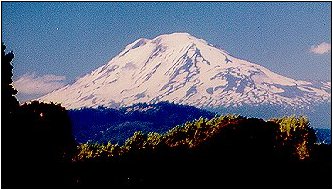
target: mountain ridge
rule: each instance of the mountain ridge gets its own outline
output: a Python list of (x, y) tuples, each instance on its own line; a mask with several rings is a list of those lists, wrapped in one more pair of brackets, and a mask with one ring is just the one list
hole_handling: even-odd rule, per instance
[(94, 107), (102, 106), (116, 108), (144, 102), (151, 103), (166, 101), (200, 107), (215, 107), (222, 106), (227, 107), (231, 106), (235, 107), (248, 104), (253, 105), (284, 105), (294, 107), (304, 107), (321, 102), (330, 101), (331, 82), (320, 82), (314, 83), (288, 78), (273, 72), (262, 66), (233, 57), (225, 51), (210, 44), (202, 39), (198, 39), (187, 33), (163, 34), (152, 39), (141, 38), (128, 45), (116, 56), (106, 64), (83, 76), (73, 83), (39, 98), (42, 101), (51, 101), (60, 103), (67, 108)]

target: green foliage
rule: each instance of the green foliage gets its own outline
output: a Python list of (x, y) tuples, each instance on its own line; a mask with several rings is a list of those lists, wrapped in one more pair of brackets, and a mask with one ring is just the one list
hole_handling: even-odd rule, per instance
[(282, 142), (279, 147), (289, 147), (292, 155), (302, 160), (305, 159), (309, 158), (310, 156), (311, 149), (316, 140), (315, 132), (314, 131), (310, 126), (309, 120), (306, 117), (302, 116), (298, 117), (294, 116), (288, 116), (290, 117), (285, 117), (272, 119), (272, 121), (280, 125), (279, 132), (279, 137), (282, 141)]
[[(164, 134), (154, 133), (153, 132), (146, 134), (140, 131), (134, 133), (134, 135), (127, 140), (123, 146), (113, 145), (109, 142), (107, 145), (99, 144), (90, 144), (88, 143), (79, 145), (79, 153), (75, 160), (81, 160), (99, 157), (110, 157), (119, 156), (125, 153), (145, 149), (157, 149), (162, 146), (171, 148), (181, 148), (192, 149), (197, 147), (215, 137), (221, 133), (226, 133), (223, 129), (231, 128), (226, 131), (235, 130), (241, 121), (251, 121), (238, 115), (220, 115), (208, 120), (202, 117), (191, 122), (187, 122), (183, 125), (174, 127)], [(309, 122), (307, 118), (302, 116), (298, 118), (294, 116), (272, 119), (266, 123), (270, 126), (269, 122), (277, 123), (279, 127), (276, 132), (276, 129), (271, 127), (271, 131), (275, 131), (270, 135), (273, 135), (274, 147), (282, 153), (301, 160), (309, 158), (311, 150), (311, 146), (315, 143), (315, 135), (313, 129), (309, 127)], [(230, 126), (236, 126), (236, 128), (232, 127)]]
[(78, 153), (73, 159), (74, 161), (84, 159), (96, 158), (101, 157), (111, 157), (118, 156), (127, 151), (122, 147), (117, 144), (111, 144), (110, 142), (106, 144), (90, 143), (84, 143), (79, 145), (78, 148)]
[[(242, 117), (235, 115), (226, 115), (224, 116), (217, 116), (209, 120), (201, 117), (197, 120), (191, 122), (187, 122), (183, 125), (174, 127), (164, 134), (152, 132), (145, 134), (141, 131), (135, 132), (133, 136), (126, 140), (125, 144), (120, 147), (116, 145), (119, 149), (115, 154), (114, 149), (108, 149), (104, 147), (108, 145), (99, 144), (85, 143), (78, 146), (79, 153), (75, 158), (75, 160), (81, 160), (93, 158), (104, 157), (112, 157), (121, 155), (125, 153), (146, 149), (157, 149), (160, 147), (178, 148), (182, 147), (189, 148), (193, 148), (199, 145), (204, 142), (218, 133), (220, 129), (226, 126), (231, 123), (235, 122)], [(108, 146), (113, 146), (109, 141)]]
[[(78, 168), (82, 168), (82, 179), (93, 185), (103, 183), (102, 187), (118, 184), (122, 187), (124, 181), (135, 187), (145, 187), (150, 188), (161, 187), (161, 184), (166, 184), (170, 187), (209, 187), (214, 188), (222, 186), (228, 188), (233, 187), (241, 181), (242, 188), (257, 187), (271, 187), (271, 184), (276, 184), (280, 187), (308, 187), (313, 177), (309, 174), (323, 171), (329, 176), (331, 157), (330, 147), (314, 144), (312, 133), (308, 120), (304, 117), (297, 117), (293, 116), (274, 119), (267, 121), (255, 118), (245, 118), (233, 115), (217, 116), (209, 120), (202, 118), (177, 126), (162, 134), (152, 132), (147, 134), (139, 131), (129, 138), (123, 146), (113, 145), (111, 143), (103, 144), (84, 143), (79, 146), (79, 153), (75, 159)], [(107, 171), (107, 175), (99, 174), (101, 170)], [(291, 179), (289, 180), (281, 180), (277, 184), (276, 179)], [(322, 182), (322, 175), (321, 177), (316, 180)], [(324, 181), (330, 181), (330, 177)], [(294, 186), (288, 186), (291, 182)]]
[[(310, 126), (307, 118), (302, 116), (298, 118), (294, 116), (273, 119), (267, 122), (257, 119), (247, 119), (238, 115), (220, 115), (208, 120), (202, 117), (191, 122), (187, 122), (181, 126), (177, 126), (162, 134), (151, 132), (145, 135), (142, 131), (135, 132), (133, 136), (126, 140), (124, 146), (113, 145), (109, 142), (107, 145), (86, 143), (79, 146), (79, 153), (75, 160), (81, 160), (102, 157), (111, 157), (120, 156), (126, 153), (142, 150), (153, 150), (162, 147), (167, 147), (171, 149), (179, 148), (192, 149), (210, 141), (216, 137), (221, 138), (221, 142), (227, 143), (237, 143), (236, 141), (243, 143), (247, 142), (245, 138), (257, 138), (257, 143), (262, 143), (267, 142), (272, 143), (276, 150), (272, 150), (286, 155), (290, 158), (294, 158), (302, 160), (310, 157), (311, 147), (315, 142), (315, 135), (313, 130)], [(249, 146), (244, 143), (243, 147)], [(227, 135), (237, 135), (232, 137)], [(262, 137), (259, 135), (269, 135)], [(269, 145), (260, 145), (263, 147)]]
[(146, 145), (150, 148), (154, 149), (158, 147), (162, 141), (162, 135), (158, 133), (154, 132), (150, 132), (149, 134), (148, 132), (146, 143)]
[(145, 134), (141, 131), (136, 131), (138, 132), (135, 132), (133, 136), (126, 140), (124, 146), (128, 149), (136, 149), (138, 150), (146, 148), (145, 146), (146, 144), (146, 140), (147, 138)]

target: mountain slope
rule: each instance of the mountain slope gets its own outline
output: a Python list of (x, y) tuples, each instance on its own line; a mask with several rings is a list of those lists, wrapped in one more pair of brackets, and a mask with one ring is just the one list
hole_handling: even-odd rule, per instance
[(226, 52), (211, 45), (202, 39), (198, 39), (186, 33), (175, 33), (159, 36), (151, 40), (142, 38), (130, 44), (118, 55), (105, 65), (84, 76), (73, 83), (40, 98), (40, 100), (58, 102), (68, 108), (93, 107), (103, 106), (110, 107), (120, 107), (142, 102), (153, 103), (164, 101), (168, 101), (181, 104), (186, 104), (199, 107), (238, 106), (245, 104), (256, 105), (269, 104), (302, 107), (318, 102), (330, 101), (330, 93), (331, 83), (319, 82), (315, 84), (310, 82), (291, 79), (272, 72), (261, 66), (233, 57)]

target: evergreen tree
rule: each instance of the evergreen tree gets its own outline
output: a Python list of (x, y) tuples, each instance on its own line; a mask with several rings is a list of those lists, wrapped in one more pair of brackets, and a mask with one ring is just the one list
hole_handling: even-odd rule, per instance
[(72, 156), (76, 149), (75, 141), (72, 135), (71, 127), (71, 123), (66, 109), (60, 105), (43, 103), (36, 101), (30, 103), (26, 103), (20, 106), (18, 101), (15, 96), (17, 92), (12, 85), (13, 67), (11, 63), (14, 57), (13, 52), (5, 53), (6, 46), (2, 42), (1, 73), (1, 88), (2, 118), (1, 122), (2, 126), (1, 144), (2, 152), (1, 160), (2, 164), (1, 172), (5, 175), (1, 175), (1, 188), (23, 188), (60, 187), (71, 184), (71, 179), (70, 164)]
[(2, 90), (1, 94), (2, 106), (2, 110), (4, 114), (11, 114), (19, 105), (19, 104), (15, 96), (17, 92), (12, 85), (12, 80), (13, 72), (12, 74), (13, 67), (11, 63), (15, 55), (11, 52), (7, 53), (7, 55), (5, 51), (6, 47), (3, 42), (2, 44), (1, 71), (1, 90)]
[(12, 148), (13, 144), (13, 140), (16, 128), (15, 121), (16, 120), (14, 115), (16, 111), (19, 106), (19, 104), (15, 96), (14, 96), (17, 92), (12, 85), (12, 78), (13, 74), (12, 71), (13, 67), (11, 64), (12, 59), (13, 61), (14, 55), (12, 52), (6, 54), (5, 50), (6, 46), (2, 43), (1, 69), (1, 130), (1, 143), (2, 141), (1, 149), (2, 157), (1, 155), (2, 168), (1, 170), (4, 175), (2, 175), (2, 187), (10, 184), (15, 182), (15, 175), (12, 171), (16, 169), (17, 160), (15, 158), (15, 150)]

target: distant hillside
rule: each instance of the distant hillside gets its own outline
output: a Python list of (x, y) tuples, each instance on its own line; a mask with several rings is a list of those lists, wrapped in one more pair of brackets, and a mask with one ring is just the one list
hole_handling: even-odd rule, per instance
[[(132, 136), (137, 131), (141, 131), (145, 133), (154, 132), (163, 133), (176, 126), (181, 125), (188, 121), (192, 121), (201, 117), (209, 119), (215, 116), (215, 111), (221, 114), (227, 114), (229, 113), (238, 114), (250, 117), (260, 117), (258, 114), (263, 112), (262, 110), (252, 112), (249, 110), (256, 110), (252, 108), (246, 109), (229, 109), (208, 111), (190, 106), (181, 105), (164, 102), (154, 104), (149, 104), (141, 103), (128, 107), (122, 108), (119, 110), (101, 107), (97, 108), (85, 108), (77, 110), (69, 110), (69, 115), (71, 119), (73, 127), (73, 135), (78, 143), (84, 143), (88, 141), (93, 142), (105, 143), (109, 142), (123, 144), (128, 137)], [(331, 144), (331, 129), (316, 129), (317, 126), (314, 126), (316, 133), (318, 142), (322, 143)], [(267, 109), (266, 114), (261, 118), (268, 119), (275, 117), (281, 117), (284, 115), (282, 114), (271, 111), (275, 109)], [(310, 114), (310, 124), (312, 124), (313, 119)], [(259, 107), (256, 109), (263, 109), (263, 107)], [(290, 112), (285, 115), (291, 115)], [(317, 117), (315, 121), (319, 120)]]
[[(284, 115), (283, 109), (265, 109), (268, 107), (257, 107), (258, 112), (253, 112), (254, 108), (244, 109), (227, 108), (218, 110), (217, 109), (208, 111), (190, 106), (181, 105), (164, 102), (154, 104), (149, 104), (141, 103), (128, 107), (122, 108), (118, 110), (110, 108), (98, 107), (100, 108), (85, 108), (77, 110), (69, 110), (69, 115), (71, 119), (73, 127), (73, 135), (78, 143), (84, 143), (88, 141), (92, 142), (105, 143), (110, 141), (113, 143), (123, 144), (128, 137), (132, 136), (137, 131), (141, 131), (144, 133), (154, 132), (163, 133), (176, 126), (181, 125), (188, 121), (192, 121), (201, 117), (209, 119), (215, 116), (215, 111), (220, 114), (226, 114), (230, 113), (243, 115), (249, 117), (255, 117), (267, 119), (279, 117), (283, 117)], [(308, 116), (310, 120), (310, 125), (315, 128), (317, 136), (317, 142), (331, 144), (331, 133), (330, 129), (316, 129), (317, 126), (312, 126), (313, 120), (318, 121), (320, 118), (313, 118), (310, 112)], [(292, 115), (292, 112), (286, 112), (285, 115)], [(320, 121), (325, 124), (330, 121)], [(262, 112), (266, 113), (260, 116)]]
[(332, 136), (331, 137), (332, 132), (331, 129), (314, 129), (316, 133), (317, 138), (317, 142), (322, 143), (329, 144), (333, 143), (331, 142)]
[(128, 107), (122, 108), (119, 110), (100, 107), (96, 109), (90, 108), (86, 108), (78, 110), (70, 110), (69, 115), (72, 121), (73, 135), (78, 143), (84, 143), (88, 141), (94, 142), (105, 143), (109, 142), (122, 144), (128, 138), (133, 135), (137, 131), (141, 131), (145, 133), (152, 132), (164, 133), (174, 126), (184, 124), (185, 122), (194, 120), (202, 117), (210, 119), (216, 115), (214, 113), (196, 108), (191, 106), (179, 105), (165, 102), (161, 102), (156, 104), (149, 104), (141, 103)]
[(312, 107), (306, 108), (297, 108), (299, 109), (291, 108), (287, 108), (283, 106), (275, 105), (244, 105), (240, 107), (217, 107), (213, 108), (205, 107), (206, 110), (220, 114), (226, 114), (230, 113), (233, 114), (237, 114), (248, 117), (255, 117), (259, 118), (268, 119), (275, 117), (281, 117), (289, 115), (294, 115), (299, 116), (303, 115), (309, 118), (311, 127), (315, 128), (319, 128), (330, 129), (331, 127), (331, 101), (326, 103), (322, 103), (315, 105), (310, 106)]

